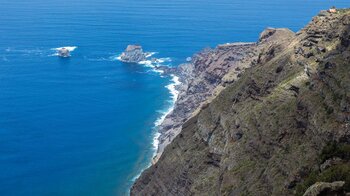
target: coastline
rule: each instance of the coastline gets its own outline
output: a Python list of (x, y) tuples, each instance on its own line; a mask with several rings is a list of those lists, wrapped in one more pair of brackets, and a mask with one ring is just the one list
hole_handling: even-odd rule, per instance
[[(169, 91), (171, 104), (154, 123), (153, 142), (152, 140), (153, 150), (153, 154), (150, 162), (131, 180), (135, 182), (145, 170), (156, 163), (161, 156), (164, 150), (181, 131), (183, 123), (194, 114), (203, 107), (211, 100), (218, 95), (225, 85), (231, 83), (239, 78), (246, 68), (248, 68), (252, 65), (247, 63), (252, 61), (252, 57), (255, 53), (254, 49), (258, 46), (256, 42), (239, 42), (235, 43), (218, 44), (216, 48), (206, 48), (196, 53), (191, 57), (191, 61), (181, 64), (174, 68), (161, 64), (172, 60), (169, 58), (158, 58), (156, 62), (149, 60), (156, 52), (149, 52), (146, 60), (138, 63), (139, 64), (151, 68), (154, 73), (159, 73), (162, 78), (165, 75), (171, 78), (171, 83), (165, 86)], [(214, 75), (210, 72), (220, 68)], [(228, 63), (226, 67), (222, 67), (222, 63)], [(201, 81), (205, 81), (204, 85)]]
[[(147, 163), (144, 167), (140, 168), (140, 170), (131, 180), (132, 184), (131, 185), (135, 183), (136, 180), (140, 177), (144, 170), (145, 170), (154, 164), (154, 158), (160, 155), (158, 151), (160, 143), (159, 139), (161, 135), (159, 131), (159, 126), (163, 123), (165, 118), (174, 110), (175, 104), (179, 94), (179, 92), (176, 88), (182, 83), (179, 81), (179, 77), (173, 74), (170, 74), (169, 77), (171, 77), (170, 81), (172, 82), (164, 87), (169, 90), (171, 104), (161, 115), (154, 123), (153, 132), (153, 142), (152, 140), (153, 150), (152, 148), (153, 153), (151, 159), (151, 161)], [(162, 74), (162, 70), (153, 69), (154, 72)], [(131, 187), (127, 188), (127, 195), (131, 194), (130, 193), (130, 188)]]
[[(168, 60), (168, 58), (160, 58), (160, 62), (155, 65), (149, 59), (138, 63), (141, 65), (151, 68), (153, 72), (159, 73), (162, 78), (165, 75), (171, 77), (171, 83), (165, 86), (170, 92), (171, 104), (169, 108), (155, 121), (154, 126), (153, 139), (152, 143), (153, 147), (153, 154), (150, 162), (145, 167), (141, 168), (138, 174), (132, 178), (133, 184), (140, 178), (144, 171), (157, 163), (161, 156), (164, 150), (181, 131), (183, 123), (205, 105), (208, 100), (212, 100), (223, 88), (226, 84), (231, 83), (240, 77), (239, 75), (251, 66), (246, 63), (251, 61), (253, 52), (252, 49), (256, 47), (256, 42), (239, 42), (237, 43), (230, 43), (220, 44), (215, 48), (206, 48), (196, 53), (191, 57), (191, 61), (181, 64), (174, 68), (162, 65), (163, 59)], [(221, 66), (222, 62), (231, 62), (223, 69), (213, 75), (209, 72)], [(197, 81), (206, 81), (204, 87)], [(234, 56), (234, 59), (227, 57)]]
[[(162, 65), (159, 63), (156, 65), (145, 63), (149, 61), (139, 63), (151, 68), (155, 72), (172, 77), (170, 84), (165, 86), (170, 91), (172, 104), (154, 123), (153, 144), (154, 153), (150, 163), (140, 171), (140, 173), (133, 178), (133, 182), (137, 181), (145, 170), (156, 164), (161, 157), (164, 150), (182, 130), (182, 126), (186, 121), (208, 105), (226, 86), (231, 84), (239, 79), (246, 69), (250, 68), (261, 62), (267, 60), (274, 55), (264, 50), (273, 44), (275, 39), (281, 37), (285, 34), (293, 36), (293, 32), (287, 29), (279, 29), (267, 28), (261, 33), (257, 42), (243, 42), (219, 44), (216, 48), (206, 48), (192, 56), (191, 61), (181, 64), (174, 68)], [(266, 58), (262, 58), (257, 54), (264, 54)]]
[[(159, 144), (151, 163), (154, 164), (158, 161), (167, 145), (169, 145), (176, 136), (181, 132), (183, 124), (192, 116), (205, 107), (228, 85), (238, 80), (245, 71), (247, 69), (254, 66), (259, 63), (264, 62), (273, 57), (274, 53), (265, 50), (265, 48), (271, 47), (276, 39), (288, 39), (295, 34), (288, 29), (282, 28), (267, 28), (261, 33), (257, 42), (239, 42), (219, 44), (214, 48), (206, 48), (199, 52), (193, 55), (190, 62), (184, 63), (175, 68), (155, 67), (166, 74), (177, 76), (181, 82), (174, 86), (177, 94), (176, 98), (173, 103), (173, 107), (161, 118), (162, 121), (158, 127), (158, 133), (154, 136), (159, 138), (154, 141), (154, 145)], [(263, 54), (267, 56), (262, 58), (259, 54)], [(288, 38), (284, 38), (286, 34)], [(282, 44), (280, 47), (284, 47)]]
[[(138, 64), (148, 68), (153, 72), (159, 74), (160, 77), (169, 77), (169, 84), (166, 85), (165, 88), (169, 90), (170, 97), (165, 101), (170, 102), (169, 106), (165, 108), (160, 112), (160, 116), (155, 120), (153, 128), (151, 126), (153, 138), (152, 145), (152, 155), (151, 160), (142, 167), (138, 169), (140, 169), (135, 176), (131, 178), (132, 184), (138, 179), (145, 169), (149, 168), (153, 163), (154, 157), (158, 156), (158, 149), (161, 144), (159, 139), (162, 135), (160, 131), (159, 132), (160, 127), (163, 123), (166, 118), (174, 109), (176, 101), (180, 93), (178, 89), (181, 84), (179, 76), (174, 74), (173, 71), (168, 71), (175, 69), (163, 64), (164, 63), (173, 61), (169, 57), (159, 58), (153, 58), (156, 60), (151, 60), (149, 59), (158, 52), (145, 52), (146, 56), (146, 60), (140, 62), (136, 64)], [(120, 54), (114, 58), (117, 60), (123, 62), (120, 57)], [(128, 195), (130, 192), (130, 188), (128, 188), (127, 191)]]
[[(162, 114), (155, 122), (156, 133), (155, 131), (152, 145), (153, 143), (154, 150), (153, 157), (157, 156), (160, 143), (159, 138), (161, 135), (161, 133), (159, 131), (159, 126), (161, 126), (167, 116), (174, 110), (175, 104), (179, 94), (179, 92), (177, 89), (178, 86), (182, 84), (181, 83), (179, 80), (179, 77), (173, 74), (170, 74), (171, 80), (172, 83), (169, 84), (164, 87), (169, 90), (171, 101), (171, 106), (164, 112)], [(152, 162), (153, 164), (153, 160), (152, 158)]]
[[(216, 96), (224, 87), (228, 83), (230, 83), (237, 79), (242, 72), (251, 65), (246, 62), (248, 58), (249, 62), (253, 53), (253, 48), (257, 46), (255, 42), (239, 42), (237, 43), (228, 43), (217, 45), (217, 48), (206, 48), (192, 56), (191, 61), (181, 64), (177, 68), (157, 67), (155, 68), (177, 79), (177, 83), (173, 78), (174, 84), (172, 85), (168, 85), (167, 87), (173, 95), (173, 102), (172, 106), (157, 122), (157, 133), (155, 133), (153, 144), (156, 150), (152, 159), (151, 163), (154, 164), (158, 161), (167, 145), (171, 143), (172, 141), (181, 131), (183, 123), (201, 108), (207, 102)], [(227, 63), (226, 67), (221, 67), (223, 62)]]
[[(344, 74), (349, 68), (347, 63), (349, 59), (350, 10), (334, 11), (322, 11), (316, 16), (302, 29), (296, 33), (286, 28), (268, 28), (263, 31), (256, 43), (243, 45), (231, 44), (220, 45), (215, 49), (203, 53), (187, 66), (179, 66), (188, 71), (184, 81), (173, 110), (162, 123), (160, 146), (166, 142), (170, 142), (169, 146), (157, 162), (143, 172), (131, 188), (131, 195), (167, 195), (171, 194), (184, 195), (231, 195), (246, 193), (256, 195), (306, 195), (311, 192), (345, 194), (349, 191), (342, 188), (348, 181), (348, 175), (339, 175), (348, 172), (349, 158), (328, 152), (330, 148), (349, 145), (348, 109), (349, 102), (346, 98), (348, 75)], [(320, 183), (326, 183), (341, 183), (337, 189), (319, 188)], [(174, 123), (183, 127), (178, 137), (171, 141), (172, 134), (175, 130)], [(174, 121), (176, 118), (184, 120), (192, 113), (185, 123)], [(193, 107), (198, 106), (193, 114)], [(329, 163), (337, 159), (337, 163)], [(346, 81), (341, 83), (333, 81)], [(339, 168), (339, 172), (334, 172)]]

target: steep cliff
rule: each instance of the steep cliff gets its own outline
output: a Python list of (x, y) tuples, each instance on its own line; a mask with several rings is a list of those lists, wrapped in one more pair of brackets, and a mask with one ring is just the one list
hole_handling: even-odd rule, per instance
[[(222, 90), (205, 104), (182, 125), (182, 130), (165, 149), (158, 162), (143, 172), (131, 189), (131, 195), (294, 195), (298, 186), (307, 181), (312, 172), (317, 172), (316, 176), (326, 176), (324, 179), (337, 181), (350, 179), (341, 179), (341, 174), (329, 179), (325, 174), (333, 175), (332, 171), (320, 169), (329, 159), (339, 155), (345, 169), (340, 171), (348, 172), (350, 135), (350, 11), (342, 9), (336, 13), (321, 12), (303, 29), (294, 35), (285, 30), (268, 29), (262, 33), (255, 49), (256, 54), (242, 62), (249, 68), (238, 78), (232, 77), (232, 69), (221, 76)], [(327, 148), (329, 143), (335, 143), (337, 147)], [(350, 178), (345, 173), (344, 178)], [(214, 70), (207, 71), (215, 74)]]
[(287, 29), (275, 29), (269, 28), (264, 31), (257, 43), (230, 43), (219, 45), (214, 49), (207, 48), (192, 57), (192, 62), (180, 65), (175, 71), (171, 70), (175, 75), (179, 76), (181, 83), (178, 87), (179, 95), (173, 110), (164, 120), (159, 129), (161, 135), (159, 138), (159, 146), (157, 156), (153, 159), (156, 162), (166, 146), (180, 133), (183, 123), (198, 109), (200, 105), (205, 105), (218, 95), (227, 85), (237, 80), (247, 68), (254, 66), (257, 62), (266, 61), (259, 54), (270, 52), (265, 58), (272, 58), (277, 51), (283, 50), (294, 36), (293, 32)]

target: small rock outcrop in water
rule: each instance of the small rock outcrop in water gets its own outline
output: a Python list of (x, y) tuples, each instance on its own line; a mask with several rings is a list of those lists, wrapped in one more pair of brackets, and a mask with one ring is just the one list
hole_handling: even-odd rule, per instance
[(58, 56), (63, 57), (69, 57), (70, 55), (70, 53), (68, 49), (66, 48), (60, 48), (58, 51)]
[[(130, 191), (131, 195), (225, 195), (293, 196), (298, 190), (299, 195), (303, 195), (309, 187), (318, 182), (344, 181), (344, 192), (350, 192), (350, 166), (349, 162), (350, 144), (350, 10), (339, 10), (335, 13), (323, 12), (317, 16), (304, 28), (295, 34), (285, 29), (268, 29), (262, 33), (258, 43), (239, 45), (227, 44), (218, 46), (215, 50), (204, 51), (194, 56), (191, 62), (181, 66), (177, 72), (182, 74), (178, 98), (173, 112), (169, 114), (160, 128), (161, 133), (160, 144), (169, 144), (162, 147), (164, 151), (150, 168), (146, 169), (136, 181)], [(317, 184), (313, 188), (324, 186), (338, 188), (337, 184)], [(338, 159), (333, 157), (339, 157), (343, 161), (326, 161)], [(329, 142), (337, 144), (327, 146)]]
[(146, 59), (146, 56), (144, 52), (143, 51), (142, 47), (139, 45), (128, 45), (126, 49), (121, 55), (120, 57), (121, 61), (128, 63), (137, 63)]

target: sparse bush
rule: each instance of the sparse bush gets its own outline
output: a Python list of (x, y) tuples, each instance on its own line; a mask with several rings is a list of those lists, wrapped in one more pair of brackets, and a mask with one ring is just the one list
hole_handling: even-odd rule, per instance
[(334, 165), (321, 172), (319, 171), (313, 171), (300, 183), (296, 187), (296, 195), (303, 195), (308, 188), (317, 182), (328, 182), (341, 181), (345, 181), (344, 189), (346, 192), (350, 192), (350, 144), (338, 143), (333, 141), (329, 143), (324, 147), (320, 156), (321, 164), (328, 159), (335, 157), (341, 158), (345, 162), (341, 164)]
[(308, 188), (317, 182), (328, 182), (341, 181), (345, 181), (344, 189), (346, 192), (350, 192), (350, 164), (348, 163), (345, 163), (341, 164), (332, 166), (329, 168), (320, 173), (321, 172), (314, 171), (309, 174), (307, 178), (296, 186), (296, 195), (303, 195)]
[(322, 162), (333, 157), (338, 157), (342, 159), (349, 160), (350, 160), (350, 144), (339, 143), (335, 142), (330, 142), (324, 147), (320, 156)]

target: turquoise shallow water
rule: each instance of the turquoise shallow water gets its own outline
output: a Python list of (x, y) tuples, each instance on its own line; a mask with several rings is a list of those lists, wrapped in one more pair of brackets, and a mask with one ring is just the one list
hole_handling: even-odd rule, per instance
[[(122, 64), (114, 58), (130, 43), (140, 43), (148, 52), (157, 52), (156, 57), (172, 59), (162, 64), (175, 66), (200, 49), (222, 43), (238, 41), (255, 41), (259, 33), (266, 27), (288, 27), (295, 31), (301, 28), (321, 9), (325, 9), (333, 5), (340, 7), (350, 6), (348, 0), (336, 0), (332, 1), (320, 0), (274, 0), (270, 1), (254, 0), (219, 0), (215, 1), (199, 0), (146, 0), (69, 0), (53, 1), (35, 0), (29, 1), (11, 0), (0, 0), (0, 168), (0, 195), (125, 195), (136, 175), (148, 165), (154, 150), (152, 143), (154, 134), (154, 123), (171, 105), (171, 95), (165, 86), (171, 83), (171, 77), (162, 77), (147, 66)], [(64, 46), (77, 46), (70, 59), (58, 59), (50, 49)]]

